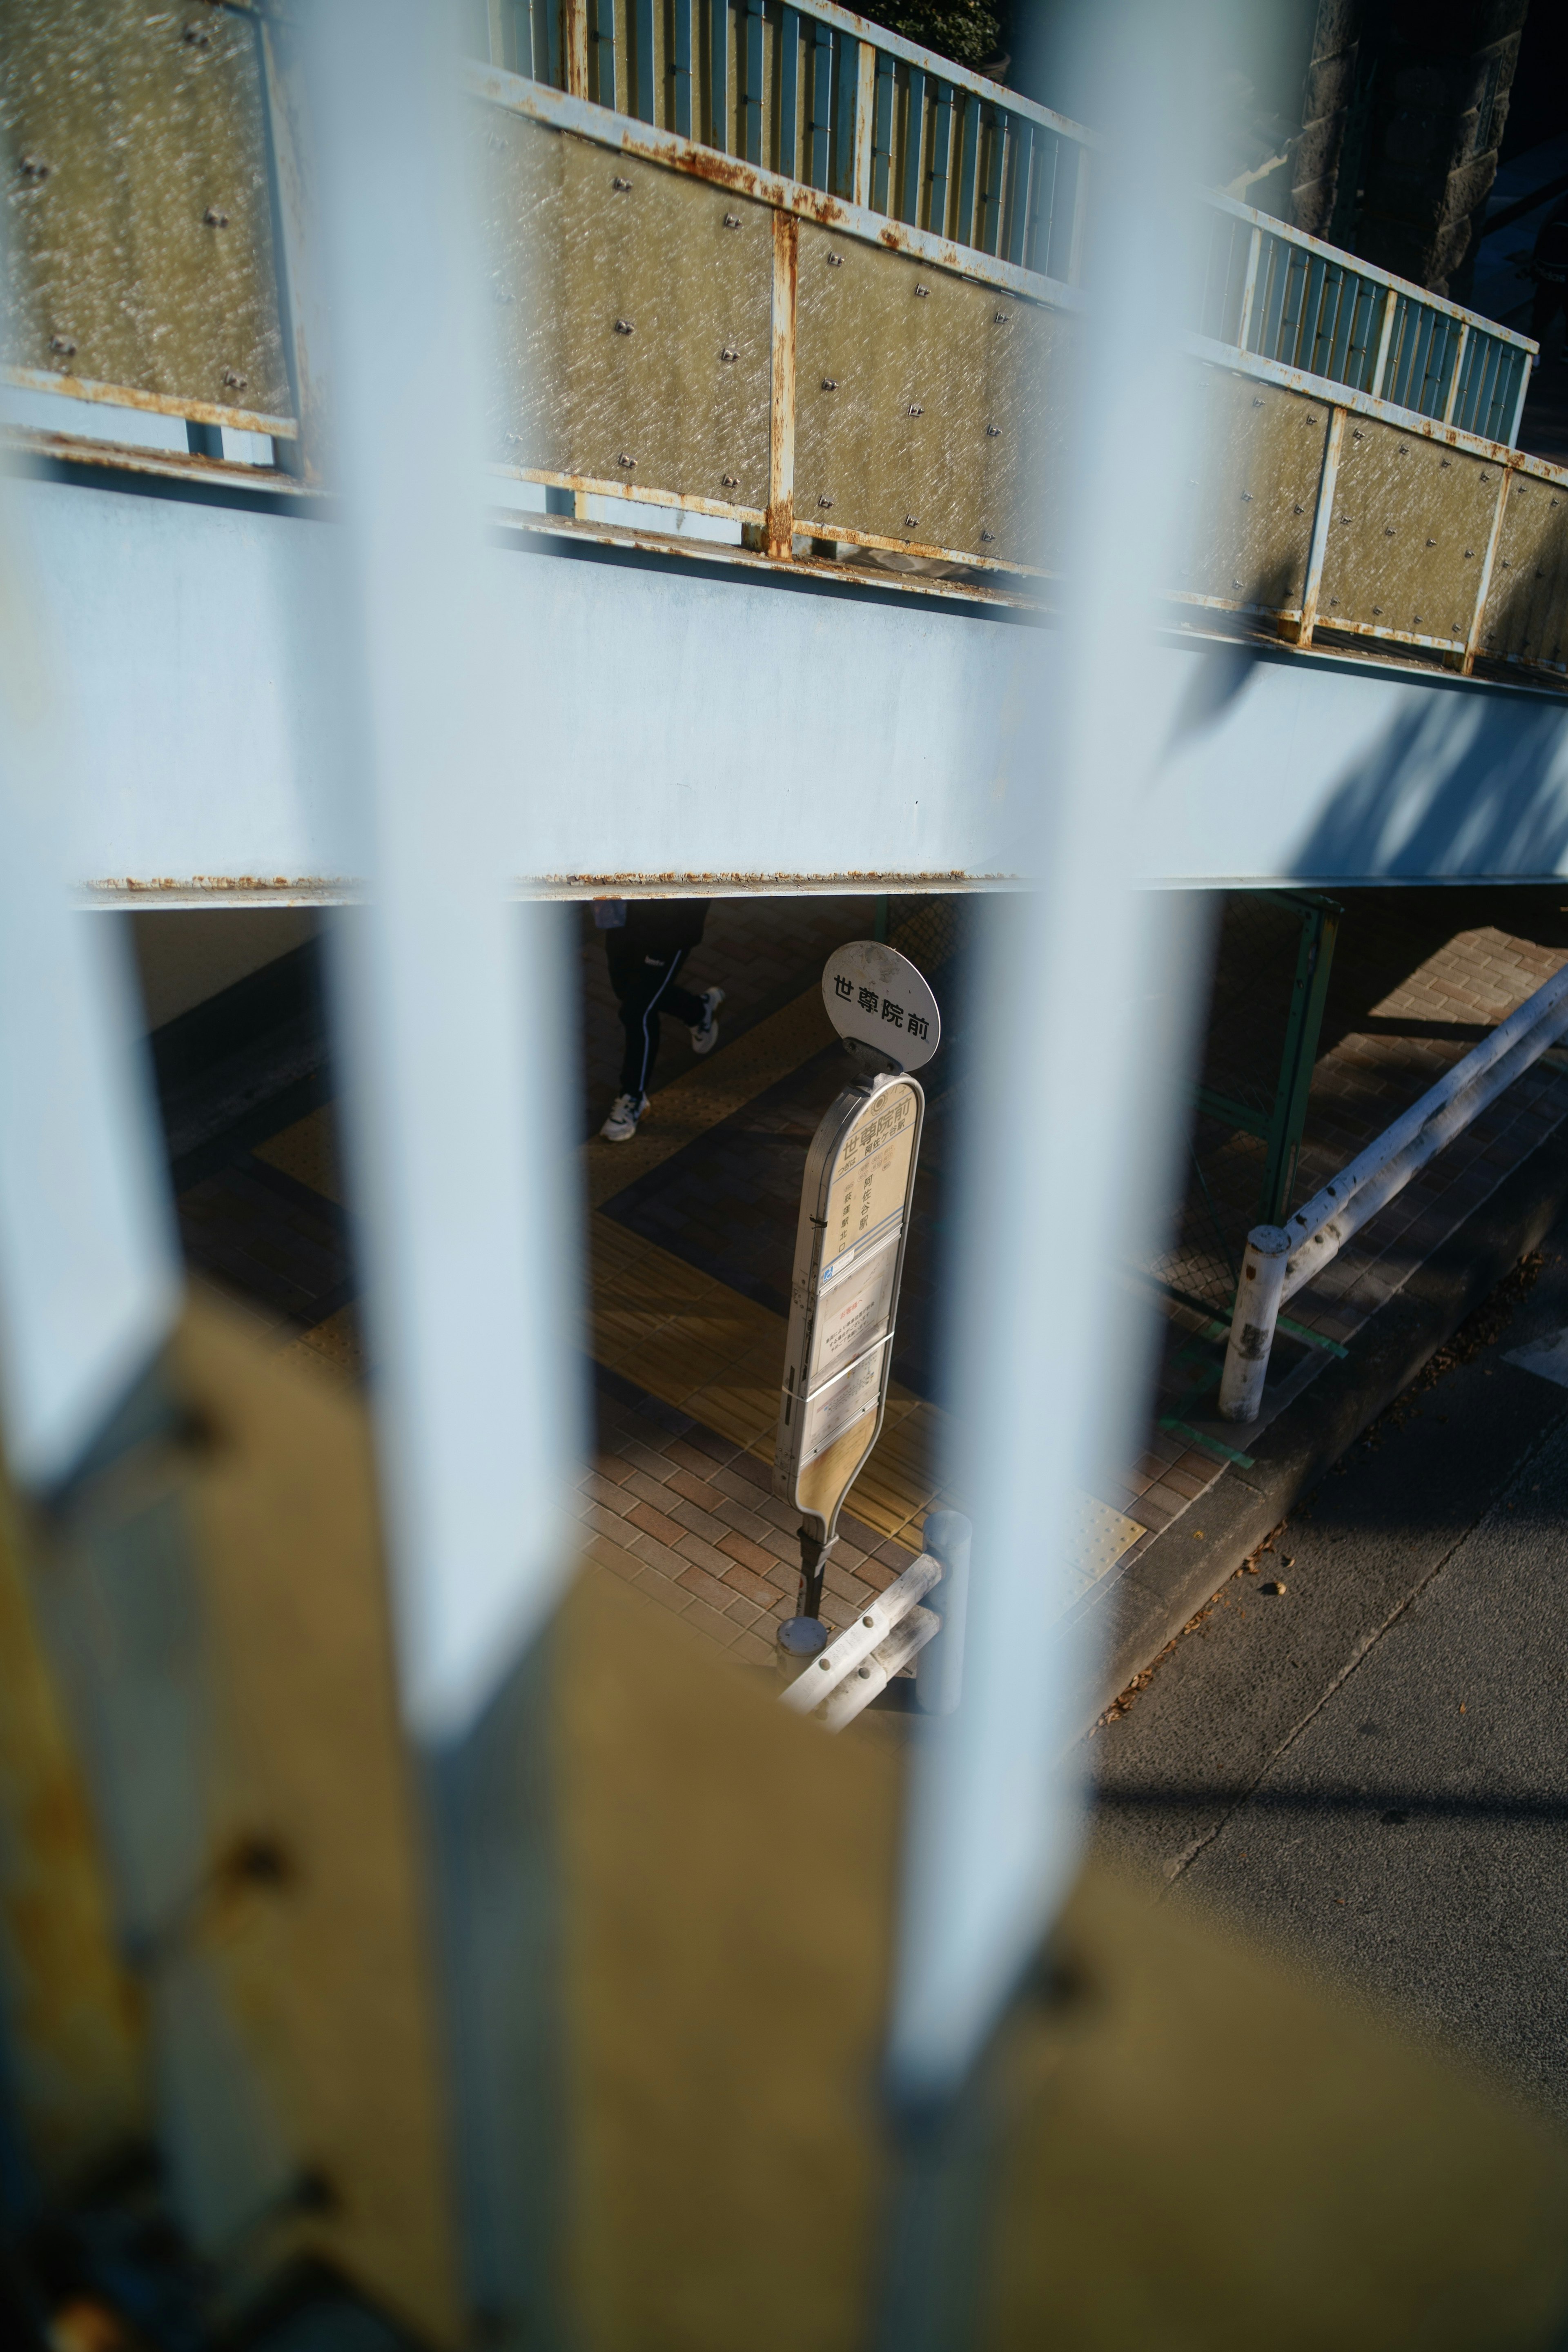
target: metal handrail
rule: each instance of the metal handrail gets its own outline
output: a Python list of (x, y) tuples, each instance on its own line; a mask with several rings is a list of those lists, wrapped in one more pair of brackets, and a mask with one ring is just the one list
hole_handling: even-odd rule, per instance
[[(654, 1), (490, 0), (488, 62), (969, 250), (1072, 287), (1082, 282), (1093, 131), (827, 0), (805, 0), (768, 14), (762, 0), (675, 0), (672, 41)], [(1404, 412), (1514, 447), (1535, 342), (1215, 191), (1200, 198), (1215, 218), (1194, 306), (1196, 331), (1244, 352), (1382, 399)]]
[(1234, 1422), (1253, 1422), (1260, 1410), (1273, 1339), (1282, 1305), (1312, 1280), (1365, 1223), (1561, 1037), (1568, 1024), (1567, 967), (1549, 980), (1281, 1226), (1259, 1225), (1248, 1237), (1227, 1346), (1219, 1399), (1220, 1415)]

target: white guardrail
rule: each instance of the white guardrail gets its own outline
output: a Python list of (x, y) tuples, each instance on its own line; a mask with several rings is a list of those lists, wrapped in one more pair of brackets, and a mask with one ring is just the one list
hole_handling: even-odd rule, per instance
[(1567, 967), (1547, 982), (1282, 1226), (1258, 1226), (1247, 1237), (1220, 1389), (1220, 1413), (1226, 1420), (1250, 1423), (1259, 1412), (1279, 1311), (1424, 1165), (1469, 1124), (1568, 1029), (1568, 973)]
[[(919, 1658), (918, 1699), (922, 1715), (949, 1714), (957, 1705), (962, 1677), (963, 1626), (971, 1528), (960, 1513), (933, 1513), (926, 1523), (927, 1549), (836, 1639), (780, 1692), (780, 1703), (837, 1732), (856, 1718), (905, 1666)], [(943, 1589), (938, 1608), (921, 1605), (939, 1585)]]

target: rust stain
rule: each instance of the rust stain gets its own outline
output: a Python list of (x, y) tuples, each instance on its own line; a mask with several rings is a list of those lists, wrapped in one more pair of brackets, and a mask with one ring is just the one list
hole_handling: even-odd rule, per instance
[(153, 414), (166, 415), (286, 439), (298, 437), (296, 420), (179, 396), (162, 395), (130, 386), (16, 366), (0, 367), (0, 378), (16, 387)]

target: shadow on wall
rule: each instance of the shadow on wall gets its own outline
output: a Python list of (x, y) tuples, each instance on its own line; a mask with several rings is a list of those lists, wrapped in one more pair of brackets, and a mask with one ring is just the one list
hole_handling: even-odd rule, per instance
[(1568, 867), (1568, 703), (1434, 683), (1419, 691), (1419, 706), (1396, 712), (1383, 740), (1337, 786), (1300, 842), (1290, 866), (1297, 877), (1322, 883), (1458, 878), (1547, 878)]

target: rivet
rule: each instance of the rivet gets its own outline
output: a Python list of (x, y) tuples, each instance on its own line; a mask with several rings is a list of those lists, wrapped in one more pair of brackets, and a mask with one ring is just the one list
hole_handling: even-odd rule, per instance
[(871, 1670), (868, 1665), (862, 1665), (858, 1670), (858, 1678), (864, 1679), (870, 1679)]
[(836, 379), (821, 379), (821, 389), (825, 391), (834, 391), (837, 389), (837, 383)]
[(63, 357), (73, 357), (78, 348), (75, 341), (64, 336), (57, 335), (50, 338), (50, 352)]
[(1484, 486), (1489, 484), (1492, 478), (1489, 476), (1483, 471), (1479, 476), (1479, 481)]
[(994, 323), (1007, 323), (1011, 315), (1005, 311), (999, 310), (994, 313)]
[(247, 387), (247, 378), (230, 368), (223, 372), (222, 382), (225, 388), (240, 391)]
[(987, 437), (1000, 437), (1001, 429), (994, 425), (988, 425), (986, 428)]
[(981, 543), (993, 543), (995, 535), (988, 530), (983, 530), (980, 534)]
[(620, 453), (617, 457), (617, 464), (620, 467), (627, 469), (634, 467), (637, 462), (634, 457), (626, 453)]
[(1238, 579), (1233, 578), (1232, 583), (1233, 589), (1240, 590), (1243, 586), (1243, 583)]
[(832, 499), (826, 496), (820, 496), (817, 501), (818, 508), (824, 509), (830, 509), (834, 502)]
[(730, 490), (739, 487), (739, 478), (726, 474), (721, 478), (721, 486)]
[(929, 299), (929, 289), (925, 285), (917, 284), (913, 290), (915, 299)]
[(830, 1671), (830, 1661), (824, 1655), (818, 1661), (819, 1668), (824, 1671)]
[(842, 257), (831, 252), (826, 257), (827, 266), (835, 268), (842, 268)]
[(1303, 514), (1304, 510), (1303, 505), (1300, 503), (1296, 503), (1293, 507), (1293, 512), (1298, 515)]
[(1253, 494), (1243, 491), (1240, 495), (1243, 502), (1252, 502), (1252, 498)]
[(1448, 469), (1452, 461), (1443, 457), (1440, 461), (1440, 469)]
[(1359, 428), (1352, 428), (1352, 438), (1358, 441), (1364, 437), (1362, 432)]
[(721, 352), (721, 361), (727, 363), (736, 362), (738, 358), (738, 351), (733, 348), (725, 348)]
[(614, 321), (614, 331), (618, 334), (629, 336), (634, 332), (632, 323), (628, 320), (618, 318)]
[(1254, 397), (1251, 404), (1254, 408), (1260, 408), (1264, 404), (1260, 397)]
[(1396, 534), (1393, 526), (1387, 526), (1384, 529), (1384, 537), (1392, 539)]
[(193, 23), (184, 26), (181, 38), (184, 44), (205, 49), (210, 47), (210, 35), (205, 27), (200, 24)]
[(209, 206), (205, 212), (203, 217), (205, 226), (220, 228), (228, 226), (228, 215), (217, 208)]
[(907, 413), (912, 417), (918, 417), (923, 414), (923, 408), (919, 404), (910, 404)]
[(1331, 607), (1337, 607), (1340, 600), (1335, 596), (1331, 596), (1329, 601)]
[(738, 228), (741, 225), (740, 216), (727, 213), (722, 218), (722, 226), (726, 229)]
[(905, 528), (911, 529), (918, 527), (918, 517), (906, 515), (904, 519)]
[(1373, 612), (1374, 616), (1381, 616), (1383, 608), (1373, 605)]
[(612, 179), (612, 190), (616, 192), (629, 192), (632, 184), (627, 179), (616, 174)]
[(1436, 543), (1434, 539), (1428, 537), (1425, 543), (1427, 548), (1435, 547)]
[(23, 177), (36, 184), (40, 184), (48, 177), (52, 167), (47, 160), (37, 154), (25, 154), (20, 158), (18, 168)]
[(1417, 614), (1412, 615), (1413, 623), (1413, 626), (1417, 626), (1421, 625), (1421, 616)]
[(1473, 557), (1473, 551), (1468, 549), (1464, 551), (1464, 556), (1467, 561)]
[(862, 1618), (862, 1625), (868, 1629), (874, 1629), (874, 1620), (872, 1616), (867, 1615)]

